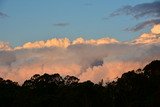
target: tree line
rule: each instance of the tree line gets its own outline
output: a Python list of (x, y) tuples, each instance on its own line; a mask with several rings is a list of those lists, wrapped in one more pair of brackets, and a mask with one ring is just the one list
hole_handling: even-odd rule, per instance
[(135, 70), (124, 73), (121, 77), (114, 81), (105, 83), (101, 80), (97, 85), (90, 81), (80, 82), (79, 83), (79, 79), (76, 77), (68, 75), (64, 78), (58, 74), (51, 74), (53, 75), (45, 74), (41, 75), (37, 74), (33, 75), (30, 79), (25, 81), (21, 86), (16, 82), (9, 80), (5, 80), (2, 78), (0, 78), (0, 107), (100, 107), (104, 106), (109, 107), (159, 107), (160, 105), (160, 61), (158, 60), (153, 61), (142, 69)]

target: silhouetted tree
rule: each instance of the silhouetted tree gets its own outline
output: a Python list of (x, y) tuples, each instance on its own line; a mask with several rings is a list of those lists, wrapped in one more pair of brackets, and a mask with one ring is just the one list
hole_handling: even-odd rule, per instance
[(39, 107), (37, 106), (44, 107), (100, 107), (104, 106), (113, 107), (156, 107), (160, 105), (160, 61), (156, 60), (149, 64), (144, 67), (144, 69), (139, 69), (135, 71), (131, 71), (124, 73), (121, 77), (114, 81), (107, 82), (105, 86), (103, 80), (96, 84), (90, 81), (80, 82), (77, 77), (67, 75), (67, 76), (63, 78), (58, 74), (45, 74), (41, 75), (37, 74), (33, 75), (30, 79), (25, 81), (20, 87), (17, 82), (14, 82), (10, 80), (5, 80), (2, 78), (0, 78), (0, 107)]
[(158, 60), (154, 60), (156, 61), (153, 61), (149, 64), (145, 66), (143, 70), (144, 70), (144, 74), (149, 77), (155, 77), (160, 76), (160, 61)]
[(41, 76), (37, 74), (35, 74), (30, 80), (26, 80), (22, 86), (25, 87), (27, 87), (32, 89), (36, 88), (40, 88), (44, 87), (42, 88), (49, 86), (50, 85), (54, 85), (58, 86), (59, 85), (63, 85), (64, 83), (64, 81), (62, 77), (58, 74), (48, 75), (50, 74), (45, 74)]
[(0, 107), (11, 107), (13, 103), (15, 98), (16, 98), (17, 92), (18, 92), (20, 87), (17, 82), (13, 82), (10, 80), (5, 80), (2, 78), (0, 78)]
[(67, 75), (64, 79), (65, 86), (66, 85), (77, 84), (79, 81), (80, 80), (76, 77)]

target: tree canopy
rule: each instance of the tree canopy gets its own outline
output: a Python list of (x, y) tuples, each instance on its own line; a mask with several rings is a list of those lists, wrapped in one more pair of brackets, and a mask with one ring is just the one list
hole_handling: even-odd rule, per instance
[(90, 81), (80, 82), (78, 78), (74, 76), (70, 76), (68, 75), (64, 77), (58, 74), (45, 74), (41, 75), (37, 74), (33, 75), (30, 79), (25, 81), (21, 86), (16, 82), (9, 80), (5, 80), (2, 78), (0, 78), (0, 107), (99, 107), (103, 106), (110, 107), (121, 107), (119, 106), (126, 107), (157, 107), (160, 103), (160, 60), (155, 60), (149, 64), (144, 67), (144, 69), (139, 69), (135, 71), (129, 71), (125, 73), (119, 78), (115, 81), (109, 82), (104, 83), (103, 79), (97, 84)]

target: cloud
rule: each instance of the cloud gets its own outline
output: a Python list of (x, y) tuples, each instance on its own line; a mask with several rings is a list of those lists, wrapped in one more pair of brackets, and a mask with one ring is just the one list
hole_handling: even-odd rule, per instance
[(119, 9), (118, 9), (112, 13), (111, 12), (110, 17), (112, 17), (120, 15), (124, 15), (131, 16), (137, 19), (142, 18), (144, 18), (144, 16), (147, 20), (145, 22), (138, 24), (132, 28), (128, 28), (125, 30), (132, 31), (138, 31), (146, 27), (146, 26), (150, 26), (155, 24), (159, 24), (160, 22), (160, 1), (155, 1), (151, 3), (144, 3), (133, 6), (129, 5), (123, 7)]
[(103, 38), (95, 40), (91, 39), (92, 40), (85, 40), (82, 38), (78, 38), (75, 40), (71, 41), (67, 38), (55, 38), (45, 41), (40, 41), (32, 42), (32, 43), (30, 42), (26, 43), (22, 46), (19, 46), (14, 49), (24, 49), (37, 48), (52, 47), (54, 46), (55, 47), (67, 48), (68, 46), (78, 44), (91, 44), (95, 45), (104, 44), (114, 43), (118, 43), (118, 40), (111, 38)]
[(0, 18), (10, 17), (8, 15), (2, 12), (0, 12)]
[[(1, 11), (0, 12), (0, 18), (4, 18), (9, 17), (7, 14)], [(0, 7), (3, 3), (4, 2), (6, 1), (4, 0), (0, 0)]]
[(5, 42), (0, 42), (0, 51), (3, 50), (11, 50), (12, 48), (9, 43)]
[(129, 31), (131, 31), (135, 32), (143, 29), (148, 26), (153, 26), (151, 25), (159, 24), (160, 23), (160, 19), (152, 19), (138, 24), (135, 26), (131, 28), (127, 28), (124, 30)]
[(150, 3), (144, 3), (133, 6), (127, 5), (129, 6), (125, 6), (117, 10), (111, 14), (111, 16), (122, 15), (120, 14), (130, 15), (136, 18), (140, 18), (145, 16), (149, 17), (147, 16), (151, 17), (155, 17), (159, 18), (160, 16), (160, 2), (158, 1)]
[(119, 77), (125, 72), (135, 69), (142, 68), (151, 61), (156, 59), (160, 59), (160, 40), (159, 30), (159, 25), (155, 25), (149, 33), (143, 34), (135, 40), (126, 42), (118, 42), (114, 39), (110, 38), (105, 38), (94, 40), (95, 39), (89, 40), (85, 40), (81, 38), (71, 41), (67, 38), (61, 39), (53, 39), (45, 41), (39, 41), (31, 43), (26, 43), (30, 45), (23, 44), (23, 46), (19, 46), (19, 48), (4, 48), (0, 51), (0, 76), (6, 79), (11, 79), (20, 83), (23, 83), (24, 80), (29, 79), (32, 75), (37, 74), (50, 73), (48, 74), (58, 73), (62, 75), (62, 76), (71, 75), (78, 77), (82, 81), (90, 80), (96, 83), (103, 79), (105, 81), (109, 81), (113, 80), (117, 77)]
[(59, 23), (52, 24), (55, 26), (60, 27), (65, 27), (71, 25), (69, 23), (61, 22)]
[(156, 44), (154, 43), (159, 44), (160, 42), (160, 24), (156, 24), (158, 25), (153, 25), (155, 26), (151, 29), (150, 33), (145, 33), (143, 34), (139, 37), (133, 41), (133, 43), (138, 44), (154, 44), (152, 43)]
[(152, 33), (155, 34), (160, 34), (160, 24), (156, 24), (158, 25), (154, 25), (154, 26), (151, 30)]
[(14, 49), (21, 49), (24, 48), (22, 49), (36, 48), (51, 47), (53, 46), (58, 47), (64, 47), (65, 48), (69, 46), (70, 44), (70, 40), (66, 38), (61, 39), (53, 38), (55, 39), (51, 39), (46, 41), (37, 41), (32, 43), (30, 42), (26, 43), (22, 46), (17, 47)]

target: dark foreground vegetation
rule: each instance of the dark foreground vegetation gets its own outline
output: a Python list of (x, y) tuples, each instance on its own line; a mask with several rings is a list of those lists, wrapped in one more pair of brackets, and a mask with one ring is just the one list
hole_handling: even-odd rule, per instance
[(104, 84), (102, 80), (99, 84), (95, 84), (90, 81), (82, 82), (84, 83), (79, 83), (79, 79), (73, 76), (67, 76), (63, 78), (58, 74), (49, 75), (49, 74), (40, 75), (36, 74), (29, 80), (25, 81), (21, 87), (18, 83), (14, 82), (0, 78), (0, 107), (104, 107), (102, 106), (109, 107), (160, 107), (160, 61), (156, 60), (144, 67), (144, 69), (139, 69), (135, 71), (130, 71), (123, 74), (121, 78), (119, 78), (115, 81)]

